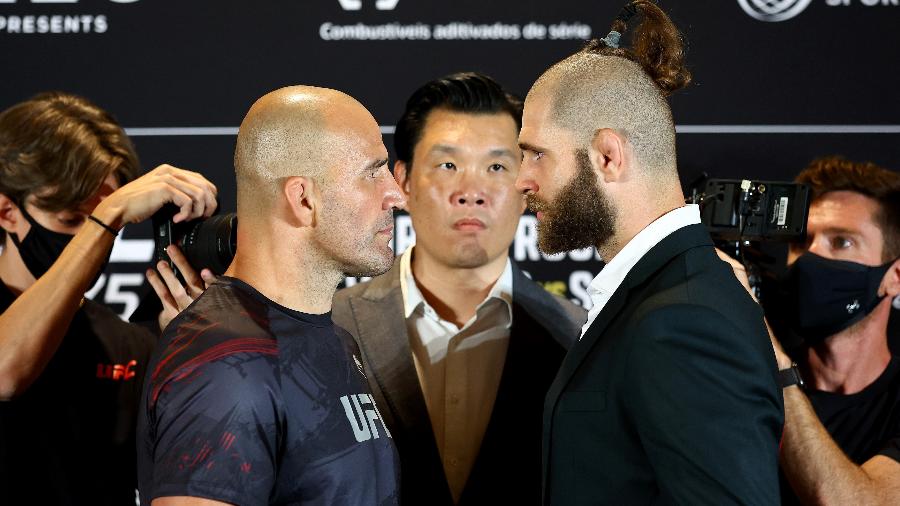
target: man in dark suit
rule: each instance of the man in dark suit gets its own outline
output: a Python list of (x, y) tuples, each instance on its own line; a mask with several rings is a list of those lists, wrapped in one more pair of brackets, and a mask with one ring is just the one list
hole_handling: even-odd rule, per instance
[(365, 372), (400, 453), (402, 466), (402, 502), (413, 505), (474, 504), (537, 504), (540, 499), (542, 402), (568, 347), (576, 340), (585, 312), (564, 299), (554, 297), (526, 277), (507, 255), (526, 202), (513, 186), (522, 157), (516, 139), (521, 120), (521, 103), (486, 76), (465, 72), (429, 82), (413, 94), (395, 133), (397, 160), (394, 174), (407, 199), (417, 244), (403, 253), (388, 273), (337, 293), (333, 306), (333, 320), (357, 338), (363, 357)]
[[(695, 206), (684, 205), (676, 167), (674, 124), (664, 96), (688, 83), (690, 77), (682, 65), (680, 36), (668, 17), (650, 1), (629, 4), (608, 36), (550, 68), (533, 86), (525, 102), (520, 144), (525, 154), (516, 185), (528, 195), (529, 206), (538, 213), (539, 247), (550, 253), (595, 245), (607, 264), (588, 289), (594, 303), (579, 341), (570, 350), (546, 398), (544, 421), (544, 503), (549, 504), (778, 504), (778, 448), (783, 420), (782, 396), (773, 352), (760, 311), (735, 279), (729, 266), (719, 260)], [(635, 11), (644, 18), (634, 34), (634, 51), (617, 47), (619, 38)]]

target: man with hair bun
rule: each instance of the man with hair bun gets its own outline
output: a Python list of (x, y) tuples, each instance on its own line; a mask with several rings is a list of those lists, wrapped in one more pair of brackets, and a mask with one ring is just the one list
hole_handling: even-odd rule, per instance
[[(519, 143), (525, 154), (517, 182), (538, 218), (539, 245), (547, 254), (595, 246), (607, 264), (588, 289), (594, 304), (578, 341), (569, 351), (545, 401), (543, 499), (545, 504), (778, 504), (778, 446), (784, 419), (776, 365), (761, 312), (725, 264), (719, 260), (695, 205), (685, 205), (677, 171), (674, 123), (665, 97), (689, 83), (690, 75), (684, 66), (680, 34), (666, 14), (650, 1), (636, 1), (625, 6), (608, 35), (549, 68), (527, 94)], [(631, 50), (620, 47), (622, 35), (631, 19), (641, 20), (632, 33)]]

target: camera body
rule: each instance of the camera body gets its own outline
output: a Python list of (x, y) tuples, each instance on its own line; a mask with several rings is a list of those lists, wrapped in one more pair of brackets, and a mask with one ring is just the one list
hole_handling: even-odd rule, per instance
[(805, 239), (811, 192), (809, 186), (795, 183), (730, 179), (708, 179), (700, 192), (695, 189), (690, 201), (700, 205), (702, 222), (716, 242), (774, 241), (783, 242), (801, 241)]
[(178, 206), (168, 204), (151, 217), (154, 239), (154, 253), (155, 261), (166, 261), (180, 279), (180, 274), (166, 252), (168, 246), (174, 244), (182, 251), (191, 265), (198, 269), (208, 268), (216, 275), (222, 275), (230, 264), (236, 251), (237, 218), (235, 213), (215, 215), (207, 219), (198, 219), (180, 223), (175, 223), (171, 220), (178, 211)]

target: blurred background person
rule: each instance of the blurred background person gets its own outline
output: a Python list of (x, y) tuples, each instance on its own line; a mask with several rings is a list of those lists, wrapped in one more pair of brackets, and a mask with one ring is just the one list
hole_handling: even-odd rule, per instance
[(181, 221), (211, 214), (215, 208), (216, 188), (198, 174), (164, 165), (133, 181), (140, 167), (133, 146), (123, 130), (108, 113), (81, 97), (62, 93), (45, 93), (0, 112), (0, 223), (3, 248), (0, 257), (0, 414), (0, 504), (81, 504), (118, 505), (134, 503), (136, 484), (134, 426), (142, 378), (155, 337), (142, 329), (123, 322), (110, 309), (82, 297), (103, 270), (118, 231), (126, 224), (143, 221), (168, 202), (180, 207), (175, 219)]

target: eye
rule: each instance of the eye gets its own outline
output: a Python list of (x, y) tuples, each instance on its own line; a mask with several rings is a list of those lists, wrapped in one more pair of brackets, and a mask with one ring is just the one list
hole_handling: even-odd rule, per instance
[(853, 241), (848, 238), (841, 236), (836, 236), (831, 239), (831, 245), (833, 249), (838, 250), (847, 249), (853, 246)]
[(454, 163), (450, 162), (445, 162), (438, 165), (438, 168), (441, 168), (447, 170), (456, 170), (456, 166)]
[(544, 156), (544, 152), (532, 152), (534, 151), (530, 152), (532, 160), (537, 161), (543, 158)]
[(488, 167), (488, 171), (491, 172), (499, 172), (507, 170), (505, 166), (501, 164), (493, 164)]

